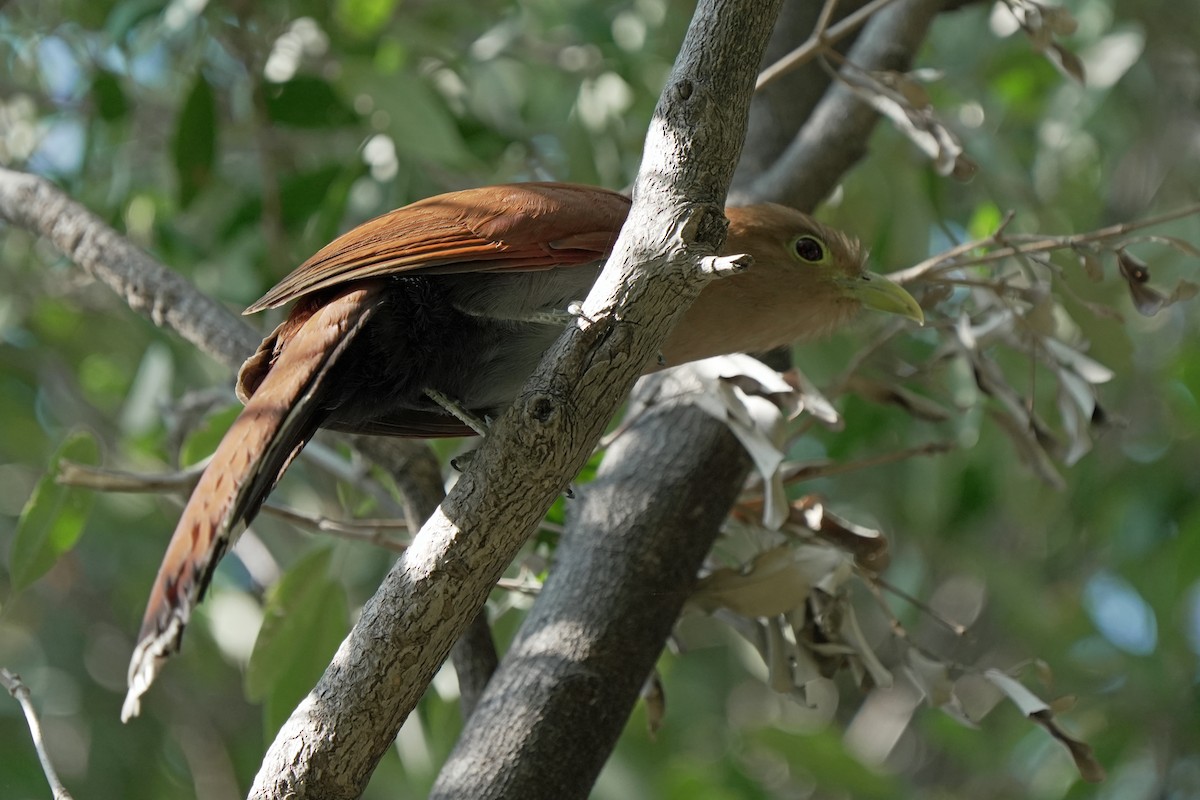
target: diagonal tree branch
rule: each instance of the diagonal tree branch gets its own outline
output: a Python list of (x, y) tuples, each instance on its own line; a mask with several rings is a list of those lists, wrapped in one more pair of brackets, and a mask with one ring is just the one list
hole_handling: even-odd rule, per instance
[[(435, 784), (431, 798), (585, 798), (609, 753), (694, 581), (701, 561), (744, 480), (749, 461), (728, 429), (692, 408), (677, 414), (650, 414), (621, 436), (607, 454), (599, 481), (581, 490), (571, 534), (562, 545), (550, 579)], [(729, 181), (747, 116), (752, 80), (776, 10), (767, 4), (712, 1), (699, 6), (652, 125), (634, 198), (638, 198), (647, 180), (674, 174), (686, 182), (705, 166)], [(670, 89), (685, 85), (700, 87), (708, 97), (722, 96), (727, 117), (685, 126), (676, 123)], [(710, 126), (722, 123), (739, 136), (733, 147), (713, 140)]]
[(576, 324), (569, 326), (476, 455), (468, 469), (368, 603), (322, 679), (281, 730), (265, 759), (250, 795), (255, 798), (356, 798), (454, 642), (485, 602), (486, 596), (559, 492), (584, 464), (604, 427), (673, 324), (708, 279), (699, 268), (699, 258), (714, 253), (724, 239), (723, 203), (744, 131), (751, 85), (776, 5), (749, 0), (709, 0), (698, 9), (683, 52), (664, 92), (652, 125), (630, 215), (607, 266), (585, 303)]
[[(584, 797), (612, 748), (696, 578), (700, 566), (749, 470), (749, 459), (726, 425), (685, 405), (658, 408), (640, 418), (609, 449), (597, 477), (568, 508), (573, 512), (548, 580), (439, 777), (433, 798), (518, 796), (536, 798)], [(813, 151), (860, 150), (874, 123), (844, 127), (826, 122), (809, 127), (807, 136)], [(895, 26), (912, 22), (896, 14), (872, 20), (870, 34), (878, 39), (892, 36)], [(643, 381), (635, 392), (638, 397), (654, 396), (669, 373)], [(801, 207), (812, 208), (821, 194), (791, 197)], [(903, 41), (909, 59), (920, 43), (919, 39)], [(827, 77), (811, 70), (811, 80), (823, 86)], [(683, 392), (663, 391), (661, 397)]]
[(262, 337), (244, 320), (198, 290), (189, 280), (169, 269), (128, 240), (79, 203), (44, 178), (0, 167), (0, 219), (47, 238), (61, 253), (123, 299), (130, 308), (164, 329), (171, 330), (217, 361), (236, 370), (256, 349)]

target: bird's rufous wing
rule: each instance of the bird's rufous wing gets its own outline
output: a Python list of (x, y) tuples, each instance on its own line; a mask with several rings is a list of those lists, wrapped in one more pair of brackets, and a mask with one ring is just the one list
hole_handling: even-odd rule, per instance
[(621, 194), (594, 187), (560, 183), (525, 183), (475, 188), (429, 198), (382, 215), (353, 229), (317, 252), (247, 310), (246, 314), (279, 306), (305, 295), (351, 281), (397, 274), (445, 274), (467, 272), (524, 271), (590, 264), (607, 256), (628, 214), (630, 200)]

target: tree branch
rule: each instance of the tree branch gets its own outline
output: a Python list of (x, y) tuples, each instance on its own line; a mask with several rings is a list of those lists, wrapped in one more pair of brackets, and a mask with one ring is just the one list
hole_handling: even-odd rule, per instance
[[(849, 89), (839, 85), (827, 93), (803, 128), (783, 154), (759, 177), (730, 197), (731, 203), (746, 204), (769, 200), (809, 211), (833, 189), (843, 174), (866, 153), (866, 140), (879, 116)], [(901, 70), (908, 68), (933, 19), (943, 6), (942, 0), (898, 0), (872, 18), (849, 53), (848, 58), (863, 68)]]
[(168, 269), (48, 181), (38, 176), (0, 168), (0, 219), (49, 239), (62, 254), (117, 294), (134, 310), (160, 327), (171, 330), (219, 362), (235, 370), (256, 350), (262, 336), (239, 317), (195, 288), (187, 279)]
[[(613, 746), (695, 580), (698, 568), (749, 471), (748, 458), (725, 424), (686, 406), (657, 408), (634, 422), (610, 447), (596, 479), (568, 509), (573, 512), (549, 578), (437, 781), (431, 798), (515, 796), (538, 798), (584, 797)], [(861, 148), (872, 126), (844, 129), (825, 123), (809, 127), (808, 137), (816, 149)], [(669, 374), (645, 380), (634, 393), (653, 394)], [(792, 197), (802, 207), (814, 207), (821, 196)], [(920, 40), (907, 42), (909, 58)]]
[[(418, 530), (433, 513), (445, 495), (440, 465), (428, 446), (412, 440), (401, 440), (367, 436), (359, 436), (354, 439), (357, 448), (396, 477), (399, 488), (404, 497), (410, 530)], [(487, 619), (486, 609), (481, 609), (465, 632), (452, 648), (451, 659), (458, 677), (461, 709), (463, 720), (470, 716), (496, 667), (499, 658)]]
[[(586, 797), (613, 747), (695, 581), (701, 565), (749, 470), (750, 459), (729, 428), (684, 401), (676, 405), (660, 405), (640, 416), (609, 449), (597, 475), (568, 507), (572, 517), (568, 535), (561, 540), (549, 578), (439, 777), (430, 798), (481, 798), (520, 797), (532, 800)], [(660, 384), (671, 381), (672, 371), (647, 380)], [(659, 396), (682, 394), (666, 387)]]
[(5, 669), (0, 668), (0, 683), (18, 702), (24, 713), (36, 751), (44, 773), (50, 786), (55, 800), (73, 800), (59, 777), (50, 757), (42, 731), (41, 724), (33, 705), (29, 689), (17, 674)]
[(711, 276), (701, 272), (698, 260), (717, 251), (724, 238), (723, 202), (742, 139), (753, 76), (776, 7), (762, 2), (714, 0), (702, 4), (652, 123), (644, 162), (634, 189), (634, 205), (608, 265), (585, 302), (575, 325), (569, 326), (475, 456), (473, 462), (373, 596), (320, 682), (286, 722), (268, 753), (249, 796), (256, 798), (348, 798), (360, 795), (371, 773), (455, 641), (483, 605), (488, 593), (560, 491), (585, 462), (604, 427), (673, 324)]

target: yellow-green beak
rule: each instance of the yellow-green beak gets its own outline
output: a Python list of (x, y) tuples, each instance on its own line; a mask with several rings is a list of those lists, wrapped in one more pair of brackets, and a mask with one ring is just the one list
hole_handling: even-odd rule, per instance
[(913, 296), (897, 283), (882, 275), (871, 272), (864, 272), (858, 277), (840, 280), (840, 284), (850, 296), (862, 303), (863, 307), (882, 312), (896, 314), (916, 322), (920, 325), (924, 325), (924, 315), (922, 309)]

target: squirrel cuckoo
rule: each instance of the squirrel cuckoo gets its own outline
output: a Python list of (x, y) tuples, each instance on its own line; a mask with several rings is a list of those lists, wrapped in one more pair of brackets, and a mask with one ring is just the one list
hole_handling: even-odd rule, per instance
[[(184, 509), (152, 589), (129, 674), (129, 692), (121, 715), (130, 719), (167, 657), (179, 649), (184, 627), (241, 524), (250, 522), (286, 467), (320, 427), (363, 433), (429, 438), (473, 435), (472, 419), (497, 415), (510, 403), (569, 318), (564, 309), (588, 293), (628, 214), (630, 199), (600, 188), (556, 183), (529, 183), (479, 188), (432, 197), (391, 212), (351, 230), (314, 255), (246, 311), (251, 313), (297, 301), (289, 314), (238, 372), (237, 392), (246, 407), (223, 438)], [(831, 330), (865, 307), (923, 320), (920, 306), (901, 286), (864, 269), (865, 252), (856, 241), (796, 211), (774, 204), (727, 209), (730, 224), (724, 254), (750, 253), (755, 259), (748, 271), (708, 284), (664, 343), (661, 365), (674, 365), (719, 354), (765, 350)]]

